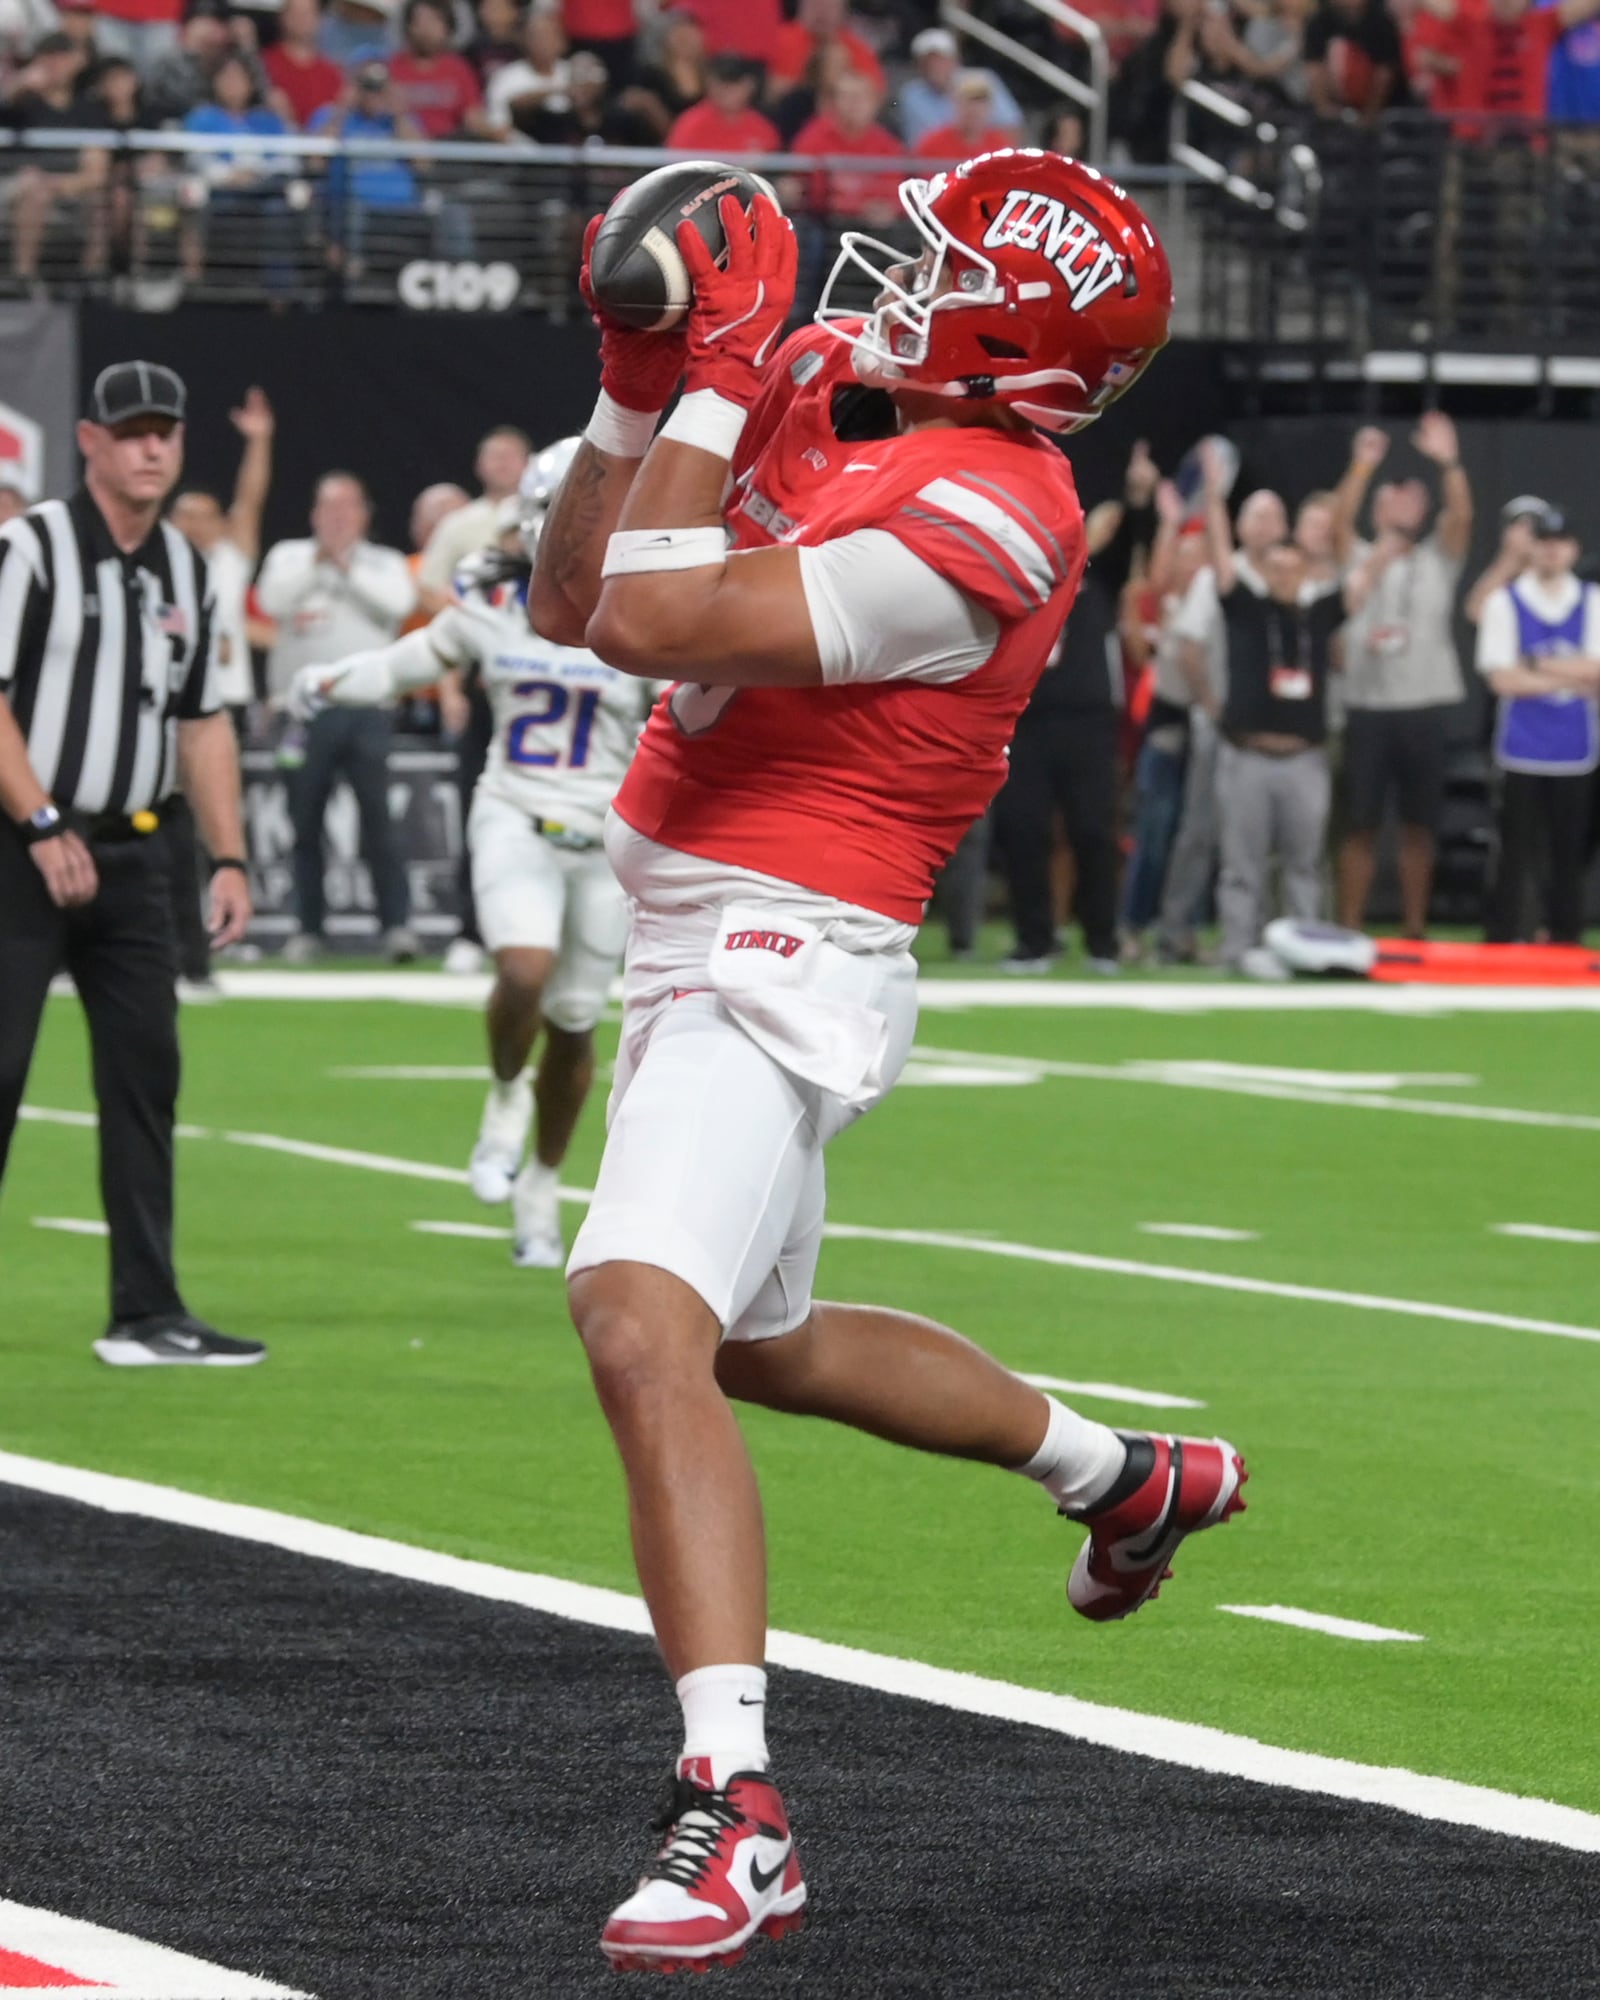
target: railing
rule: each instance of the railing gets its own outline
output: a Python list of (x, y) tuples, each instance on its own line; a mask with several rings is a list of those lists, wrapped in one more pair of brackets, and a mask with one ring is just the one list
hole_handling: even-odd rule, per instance
[(946, 26), (1002, 56), (1044, 84), (1082, 106), (1086, 112), (1088, 158), (1103, 165), (1107, 156), (1107, 119), (1111, 64), (1104, 34), (1097, 21), (1059, 0), (1027, 0), (1027, 4), (1045, 18), (1067, 28), (1085, 44), (1090, 73), (1088, 83), (982, 18), (955, 0), (941, 0), (940, 17)]
[[(1192, 85), (1181, 95), (1173, 126), (1172, 159), (1213, 191), (1204, 229), (1202, 325), (1208, 333), (1277, 351), (1268, 364), (1275, 374), (1327, 368), (1371, 380), (1600, 387), (1600, 132), (1528, 121), (1391, 113), (1373, 126), (1288, 114), (1273, 123), (1203, 86)], [(1203, 149), (1195, 145), (1197, 112), (1215, 137)]]
[[(170, 309), (184, 299), (313, 307), (341, 300), (425, 311), (534, 311), (561, 319), (580, 309), (574, 282), (585, 221), (631, 180), (681, 153), (615, 148), (556, 149), (492, 144), (152, 132), (116, 135), (91, 131), (0, 136), (0, 274), (9, 266), (14, 288), (113, 300), (148, 310)], [(780, 154), (750, 156), (742, 162), (778, 181), (802, 242), (801, 307), (808, 312), (829, 269), (840, 224), (862, 221), (891, 242), (917, 247), (894, 197), (899, 180), (955, 161)], [(1160, 186), (1173, 176), (1152, 171), (1141, 178)], [(871, 282), (862, 275), (859, 301), (865, 307)]]
[[(1301, 233), (1311, 226), (1322, 183), (1320, 165), (1312, 147), (1303, 141), (1289, 144), (1286, 156), (1280, 153), (1282, 135), (1276, 124), (1256, 118), (1247, 108), (1213, 87), (1190, 79), (1174, 95), (1169, 142), (1169, 159), (1234, 199), (1271, 216), (1284, 229)], [(1224, 140), (1224, 149), (1232, 153), (1241, 136), (1252, 143), (1252, 158), (1260, 163), (1256, 170), (1276, 184), (1271, 189), (1222, 163), (1216, 156), (1189, 143), (1190, 109), (1220, 120), (1230, 128), (1231, 142)]]

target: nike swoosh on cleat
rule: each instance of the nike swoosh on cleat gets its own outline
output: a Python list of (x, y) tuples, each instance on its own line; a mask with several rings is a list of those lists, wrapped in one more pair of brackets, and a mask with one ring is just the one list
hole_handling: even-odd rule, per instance
[(173, 1332), (167, 1336), (171, 1343), (187, 1351), (195, 1352), (201, 1349), (202, 1343), (199, 1337), (191, 1334)]
[(762, 1893), (774, 1882), (785, 1867), (792, 1851), (792, 1845), (786, 1847), (777, 1861), (770, 1870), (762, 1870), (752, 1856), (750, 1867), (750, 1877), (752, 1886), (758, 1893)]

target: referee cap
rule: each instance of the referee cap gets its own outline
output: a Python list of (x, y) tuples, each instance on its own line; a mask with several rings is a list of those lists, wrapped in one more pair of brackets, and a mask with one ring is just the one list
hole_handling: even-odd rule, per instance
[(89, 399), (88, 420), (108, 428), (136, 417), (158, 414), (182, 423), (186, 413), (186, 388), (181, 378), (172, 370), (160, 364), (142, 361), (128, 361), (106, 367), (95, 380)]

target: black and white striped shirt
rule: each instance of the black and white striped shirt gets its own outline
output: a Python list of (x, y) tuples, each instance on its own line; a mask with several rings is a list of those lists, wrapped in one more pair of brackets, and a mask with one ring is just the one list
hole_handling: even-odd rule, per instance
[(0, 529), (0, 690), (26, 738), (33, 771), (58, 805), (91, 813), (131, 813), (160, 804), (176, 783), (176, 724), (213, 713), (219, 706), (213, 606), (204, 558), (164, 520), (132, 555), (119, 550), (87, 490), (68, 501), (48, 500)]

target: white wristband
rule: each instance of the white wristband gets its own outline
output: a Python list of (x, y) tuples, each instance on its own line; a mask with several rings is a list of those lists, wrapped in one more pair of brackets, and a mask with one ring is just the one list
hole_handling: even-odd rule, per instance
[(683, 570), (724, 564), (729, 548), (725, 531), (717, 527), (617, 531), (610, 536), (602, 570), (602, 578), (634, 573)]
[(638, 460), (644, 457), (653, 439), (661, 411), (641, 412), (621, 406), (603, 388), (584, 434), (586, 440), (598, 450), (623, 459)]
[(712, 389), (690, 391), (681, 399), (661, 434), (663, 438), (693, 446), (731, 462), (748, 416), (746, 408), (721, 397)]

